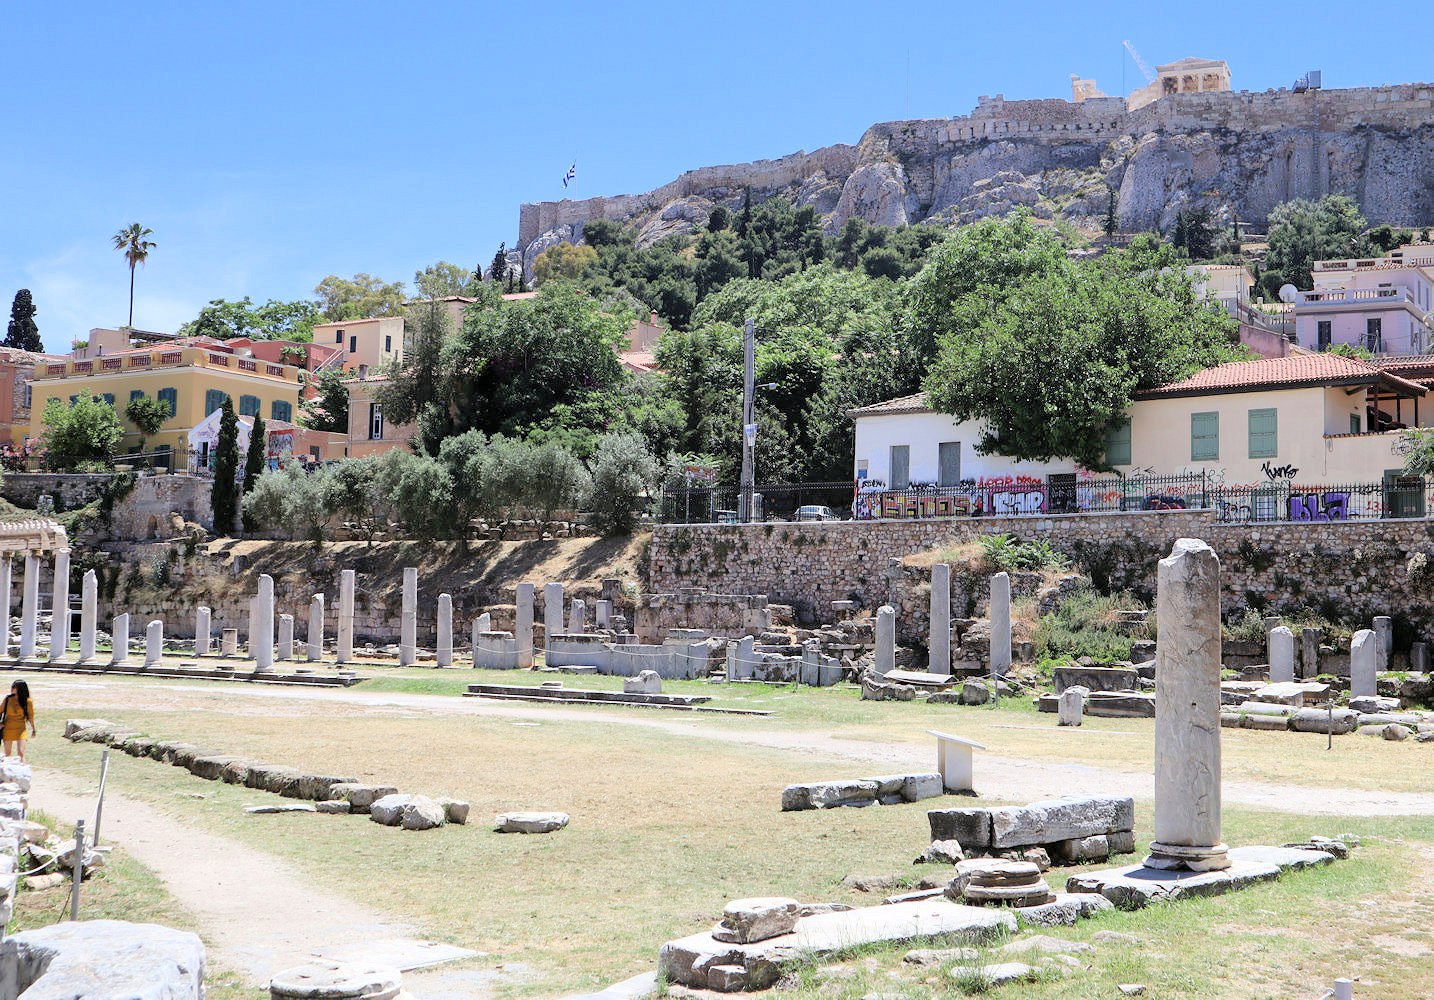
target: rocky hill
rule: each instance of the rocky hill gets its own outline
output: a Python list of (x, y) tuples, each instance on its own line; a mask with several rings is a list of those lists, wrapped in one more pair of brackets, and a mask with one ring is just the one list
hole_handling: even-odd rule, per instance
[(884, 123), (870, 127), (856, 146), (840, 144), (766, 161), (696, 169), (649, 193), (522, 205), (518, 246), (528, 270), (537, 254), (557, 242), (578, 242), (584, 222), (606, 218), (636, 227), (641, 245), (704, 225), (713, 205), (738, 209), (748, 188), (755, 202), (778, 195), (817, 209), (832, 232), (853, 216), (888, 226), (919, 222), (960, 223), (1026, 206), (1040, 219), (1064, 218), (1088, 228), (1101, 225), (1113, 189), (1122, 231), (1169, 230), (1180, 210), (1208, 206), (1218, 218), (1262, 225), (1276, 204), (1294, 198), (1344, 194), (1356, 199), (1371, 222), (1408, 226), (1434, 225), (1434, 85), (1407, 84), (1358, 90), (1174, 93), (1130, 112), (1123, 98), (1017, 101), (983, 97), (970, 116)]

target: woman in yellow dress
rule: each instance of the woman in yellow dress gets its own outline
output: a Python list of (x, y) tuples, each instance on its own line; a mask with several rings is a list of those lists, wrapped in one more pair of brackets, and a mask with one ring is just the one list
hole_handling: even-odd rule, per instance
[(18, 680), (12, 684), (11, 691), (0, 708), (0, 738), (3, 742), (5, 757), (16, 756), (24, 762), (27, 723), (31, 737), (36, 735), (33, 706), (26, 681)]

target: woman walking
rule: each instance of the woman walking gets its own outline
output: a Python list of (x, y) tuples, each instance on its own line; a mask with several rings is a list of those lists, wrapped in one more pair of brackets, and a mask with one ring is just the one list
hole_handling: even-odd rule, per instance
[(26, 681), (18, 680), (12, 684), (11, 690), (0, 708), (0, 737), (6, 757), (17, 756), (24, 762), (27, 723), (31, 737), (36, 735), (33, 705)]

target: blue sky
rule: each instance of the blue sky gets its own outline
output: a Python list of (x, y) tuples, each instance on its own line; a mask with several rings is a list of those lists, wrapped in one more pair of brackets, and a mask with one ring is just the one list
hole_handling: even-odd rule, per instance
[(109, 237), (133, 220), (153, 228), (157, 248), (137, 279), (135, 326), (172, 331), (211, 298), (300, 299), (326, 274), (370, 273), (411, 283), (414, 270), (441, 258), (470, 267), (490, 260), (499, 241), (514, 242), (520, 202), (562, 198), (561, 176), (576, 158), (575, 198), (649, 190), (688, 169), (856, 141), (874, 121), (966, 114), (981, 93), (1026, 98), (1069, 96), (1069, 73), (1093, 76), (1108, 94), (1142, 81), (1120, 44), (1128, 37), (1151, 66), (1191, 55), (1228, 60), (1237, 90), (1285, 86), (1308, 69), (1321, 68), (1326, 88), (1428, 80), (1432, 56), (1427, 30), (1400, 32), (1396, 25), (1429, 24), (1426, 6), (1382, 3), (1364, 27), (1350, 22), (1358, 8), (1235, 4), (686, 3), (380, 4), (361, 2), (96, 4), (92, 2), (7, 4), (0, 33), (6, 58), (0, 89), (5, 139), (0, 157), (0, 298), (6, 308), (17, 287), (32, 288), (46, 346), (60, 352), (90, 328), (125, 322), (129, 276)]

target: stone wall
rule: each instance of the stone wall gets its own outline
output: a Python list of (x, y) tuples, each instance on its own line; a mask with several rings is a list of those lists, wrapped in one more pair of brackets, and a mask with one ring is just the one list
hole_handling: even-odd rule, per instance
[(0, 493), (4, 498), (17, 506), (28, 509), (35, 509), (41, 495), (51, 496), (57, 510), (65, 511), (84, 506), (98, 499), (105, 485), (112, 477), (108, 474), (52, 473), (6, 473)]
[[(924, 549), (952, 544), (969, 534), (1007, 534), (1019, 539), (1042, 539), (1069, 556), (1104, 590), (1128, 589), (1147, 599), (1153, 597), (1156, 565), (1178, 537), (1202, 537), (1214, 547), (1222, 562), (1222, 608), (1228, 616), (1248, 608), (1292, 611), (1306, 607), (1334, 620), (1367, 627), (1374, 614), (1391, 614), (1396, 620), (1396, 646), (1404, 648), (1416, 638), (1434, 639), (1434, 520), (1244, 525), (1220, 524), (1206, 511), (1165, 511), (996, 519), (679, 526), (655, 527), (650, 555), (650, 590), (668, 592), (696, 585), (724, 593), (766, 593), (773, 602), (792, 604), (805, 619), (829, 617), (829, 601), (851, 599), (870, 610), (891, 599), (898, 581), (891, 571), (893, 561)], [(952, 606), (957, 617), (971, 610)]]

